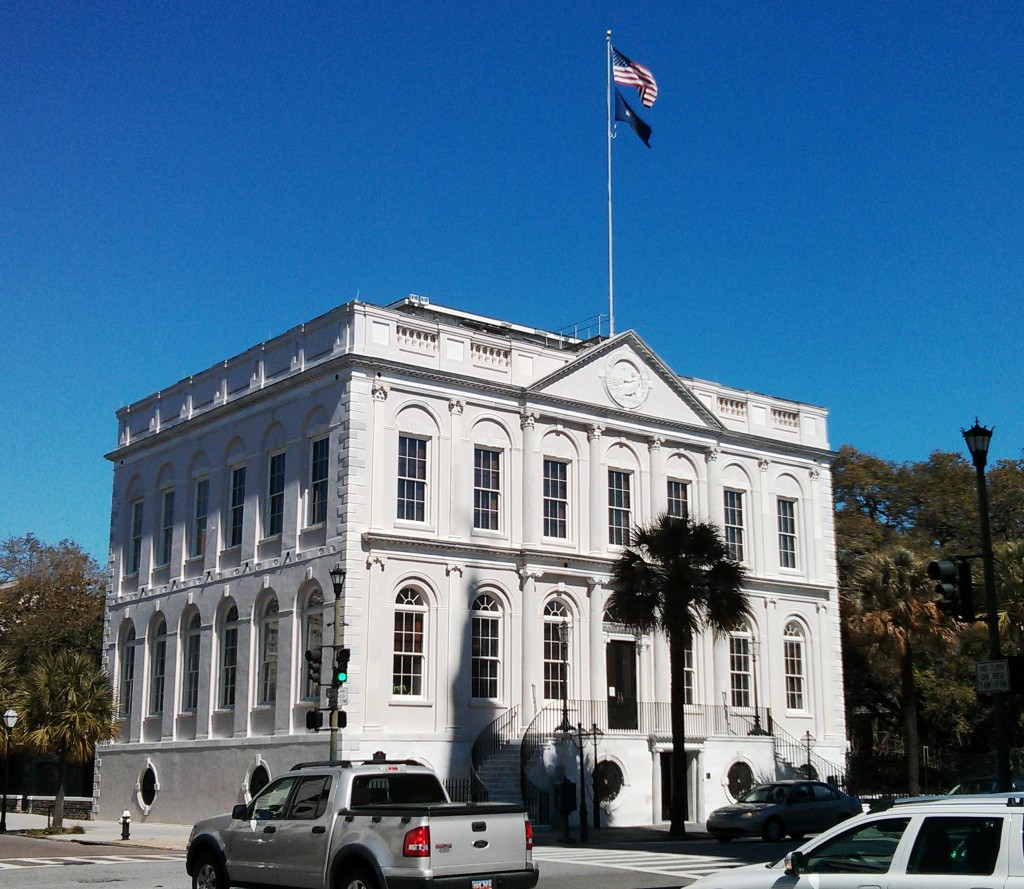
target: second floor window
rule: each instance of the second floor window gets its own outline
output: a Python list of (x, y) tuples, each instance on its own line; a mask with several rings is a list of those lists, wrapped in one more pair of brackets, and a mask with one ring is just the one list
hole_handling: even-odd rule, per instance
[(686, 482), (673, 479), (667, 480), (667, 514), (672, 517), (687, 519), (689, 514), (688, 505), (688, 485)]
[(741, 491), (725, 490), (724, 495), (724, 513), (725, 541), (730, 560), (739, 562), (743, 561), (744, 555), (743, 495)]
[(272, 455), (269, 459), (268, 468), (268, 482), (265, 529), (265, 537), (279, 536), (283, 529), (285, 482), (285, 452)]
[(183, 651), (182, 710), (188, 712), (196, 712), (198, 705), (200, 662), (201, 620), (198, 613), (192, 615), (185, 632)]
[(609, 527), (609, 544), (619, 546), (628, 546), (630, 539), (631, 513), (631, 473), (617, 470), (608, 470), (608, 505)]
[(399, 439), (397, 503), (397, 518), (402, 520), (424, 522), (426, 518), (427, 440), (401, 435)]
[(543, 463), (543, 533), (544, 537), (563, 539), (567, 538), (568, 487), (568, 464), (564, 461), (545, 459)]
[(233, 469), (231, 473), (231, 482), (227, 538), (226, 543), (229, 548), (238, 546), (242, 544), (246, 475), (246, 469), (243, 465)]
[(308, 522), (310, 526), (325, 523), (327, 516), (328, 473), (328, 450), (329, 440), (327, 436), (314, 440), (311, 444), (310, 476), (308, 510)]
[(158, 551), (158, 564), (162, 566), (169, 565), (171, 558), (173, 541), (175, 494), (174, 489), (162, 491), (161, 504), (161, 532)]
[(150, 713), (156, 715), (162, 713), (164, 708), (167, 646), (167, 633), (165, 620), (161, 620), (154, 626), (151, 637), (151, 646), (150, 677), (151, 681), (150, 698)]
[(219, 705), (221, 709), (234, 709), (236, 698), (238, 654), (239, 615), (236, 606), (231, 605), (225, 616), (221, 644), (220, 698)]
[(499, 530), (500, 464), (500, 451), (476, 447), (474, 451), (474, 498), (473, 527), (477, 529)]
[(472, 643), (471, 696), (476, 699), (496, 700), (499, 698), (501, 653), (500, 648), (500, 607), (495, 599), (488, 595), (480, 595), (474, 601), (472, 613)]
[(781, 568), (797, 568), (797, 552), (796, 503), (792, 500), (779, 498), (777, 503), (779, 554), (779, 563)]
[(143, 524), (143, 500), (135, 500), (131, 505), (131, 529), (126, 573), (130, 575), (139, 573), (141, 563)]
[(206, 537), (208, 522), (209, 498), (209, 478), (202, 478), (195, 481), (194, 498), (194, 503), (190, 549), (189, 553), (191, 558), (197, 558), (205, 555), (206, 547)]
[(413, 588), (404, 588), (398, 595), (395, 606), (393, 648), (393, 695), (422, 697), (425, 663), (425, 634), (426, 604), (421, 594)]

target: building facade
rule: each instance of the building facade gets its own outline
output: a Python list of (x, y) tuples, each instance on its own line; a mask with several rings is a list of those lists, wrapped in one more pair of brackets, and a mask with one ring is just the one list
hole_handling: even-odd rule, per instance
[[(385, 308), (354, 301), (120, 410), (114, 464), (105, 658), (117, 692), (120, 736), (97, 752), (96, 801), (99, 816), (186, 822), (230, 807), (297, 762), (328, 758), (329, 733), (307, 731), (307, 712), (323, 705), (323, 692), (310, 678), (305, 652), (338, 642), (351, 652), (339, 756), (367, 760), (376, 752), (425, 760), (448, 780), (472, 779), (495, 799), (526, 793), (538, 821), (549, 817), (552, 782), (583, 777), (588, 808), (608, 824), (656, 823), (667, 817), (671, 750), (668, 642), (627, 632), (606, 609), (610, 569), (633, 527), (666, 512), (712, 521), (722, 528), (732, 555), (746, 566), (753, 618), (729, 637), (701, 636), (686, 653), (688, 799), (696, 821), (752, 781), (808, 771), (823, 778), (842, 773), (846, 741), (826, 410), (678, 376), (632, 332), (585, 341), (455, 311), (412, 297)], [(339, 564), (346, 573), (337, 601), (329, 572)]]

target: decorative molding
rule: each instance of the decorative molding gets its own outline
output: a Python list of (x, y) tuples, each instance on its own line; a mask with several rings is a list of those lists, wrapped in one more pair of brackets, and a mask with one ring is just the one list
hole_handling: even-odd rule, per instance
[(762, 472), (766, 472), (770, 468), (771, 462), (769, 458), (761, 456), (763, 457), (758, 458), (758, 467)]
[(524, 412), (520, 414), (520, 425), (523, 430), (536, 428), (535, 427), (537, 416), (534, 412)]
[(706, 452), (706, 458), (708, 462), (714, 462), (718, 460), (721, 455), (721, 450), (719, 446), (716, 445)]
[(448, 408), (451, 414), (456, 415), (463, 415), (465, 408), (465, 404), (463, 400), (453, 398), (448, 401)]
[(659, 436), (652, 436), (648, 441), (648, 448), (650, 452), (652, 452), (660, 450), (664, 442), (664, 438)]
[(821, 473), (819, 467), (813, 466), (810, 470), (809, 474), (812, 481), (817, 481), (820, 477)]
[(454, 563), (446, 563), (445, 570), (446, 576), (450, 576), (454, 573), (457, 573), (461, 578), (464, 574), (464, 566)]
[(389, 385), (378, 379), (373, 382), (371, 389), (371, 393), (374, 400), (379, 401), (385, 401), (388, 397), (390, 389)]
[(385, 567), (386, 557), (378, 555), (368, 554), (366, 561), (366, 565), (367, 569), (372, 569), (373, 565), (379, 565), (382, 571), (383, 571)]
[(605, 427), (602, 425), (597, 423), (588, 425), (588, 441), (592, 441), (599, 440), (603, 433)]

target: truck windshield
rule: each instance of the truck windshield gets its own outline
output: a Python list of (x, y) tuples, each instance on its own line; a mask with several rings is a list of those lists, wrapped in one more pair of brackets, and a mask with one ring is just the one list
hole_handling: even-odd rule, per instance
[(445, 794), (438, 780), (434, 775), (422, 774), (395, 773), (386, 775), (358, 776), (353, 779), (351, 802), (352, 807), (360, 807), (390, 804), (422, 804), (447, 802)]

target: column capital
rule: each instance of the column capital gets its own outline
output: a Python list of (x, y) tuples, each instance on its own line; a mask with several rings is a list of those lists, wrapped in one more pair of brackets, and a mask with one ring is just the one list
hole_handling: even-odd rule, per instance
[(536, 423), (537, 415), (532, 412), (525, 411), (520, 414), (520, 425), (523, 430), (534, 428)]
[(588, 428), (588, 441), (594, 441), (600, 439), (604, 431), (605, 426), (598, 424), (591, 424)]
[(664, 442), (664, 438), (659, 436), (652, 436), (648, 441), (648, 447), (651, 452), (660, 450)]
[(770, 459), (766, 457), (760, 457), (758, 460), (758, 465), (759, 469), (763, 472), (767, 472), (770, 467), (771, 463)]
[(543, 572), (535, 568), (523, 567), (518, 569), (518, 573), (522, 581), (525, 582), (538, 579), (542, 576)]
[(379, 379), (375, 379), (371, 388), (371, 393), (374, 400), (379, 401), (385, 401), (389, 395), (390, 386)]
[(591, 592), (600, 587), (606, 587), (611, 577), (606, 576), (595, 576), (586, 577), (586, 583)]
[(450, 399), (448, 403), (448, 410), (454, 415), (463, 415), (465, 406), (464, 401), (458, 399)]
[(716, 462), (721, 455), (721, 448), (716, 444), (706, 452), (706, 460), (709, 462)]

